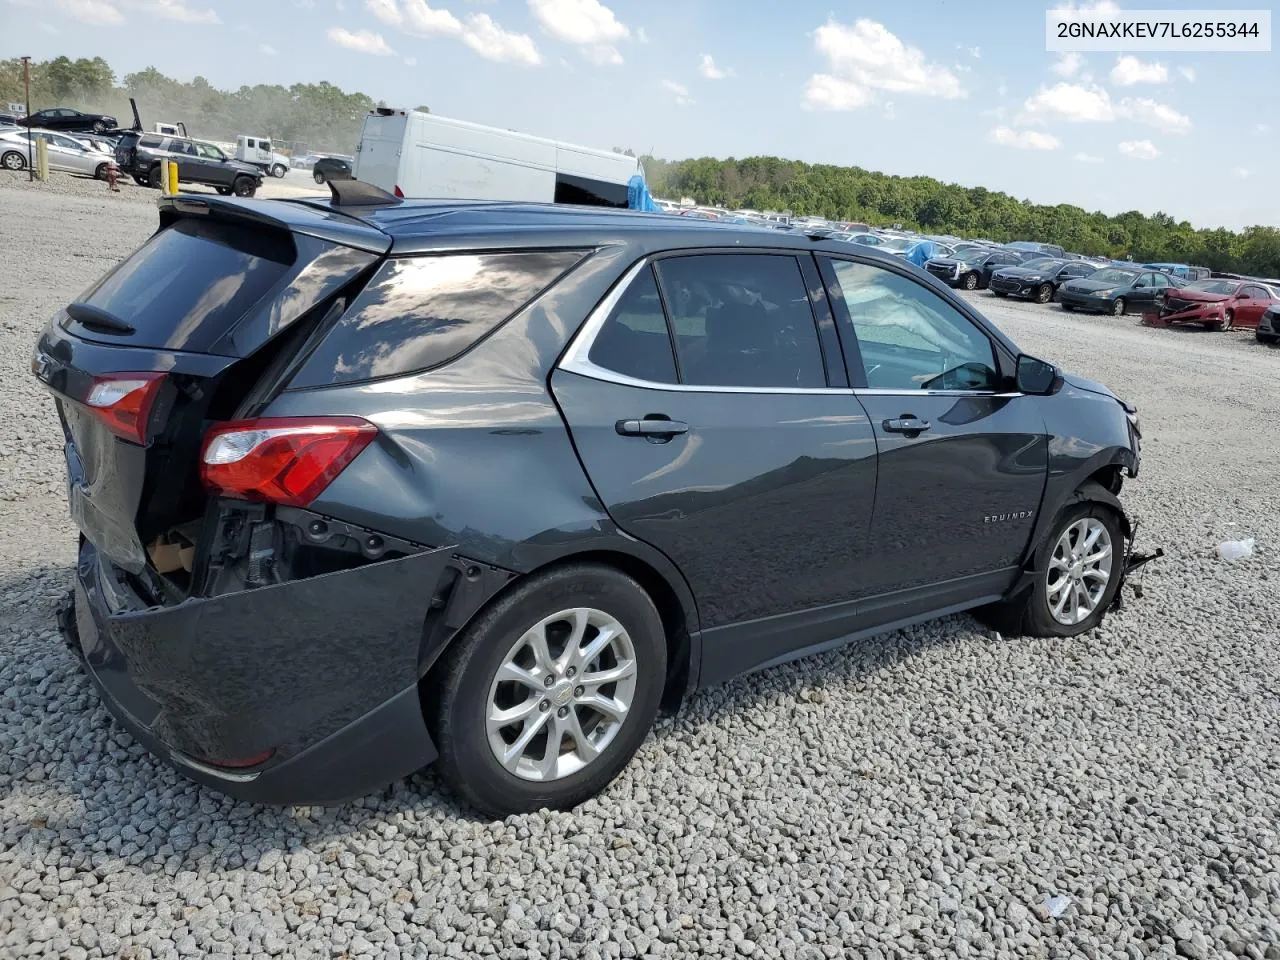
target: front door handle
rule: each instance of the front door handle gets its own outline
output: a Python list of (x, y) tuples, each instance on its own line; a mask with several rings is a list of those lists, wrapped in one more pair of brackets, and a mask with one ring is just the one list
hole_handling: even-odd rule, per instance
[(929, 422), (918, 418), (913, 415), (907, 414), (899, 418), (887, 419), (883, 421), (882, 428), (887, 432), (910, 434), (918, 434), (931, 428)]
[(635, 437), (648, 437), (666, 439), (689, 432), (689, 427), (687, 423), (668, 419), (667, 418), (653, 418), (620, 420), (616, 422), (615, 428), (617, 433), (622, 436)]

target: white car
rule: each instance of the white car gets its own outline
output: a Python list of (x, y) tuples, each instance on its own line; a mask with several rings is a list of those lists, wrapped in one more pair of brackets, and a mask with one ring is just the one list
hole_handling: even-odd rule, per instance
[(28, 140), (44, 140), (48, 145), (48, 161), (51, 170), (82, 174), (105, 180), (107, 169), (112, 162), (110, 157), (86, 146), (71, 137), (52, 131), (37, 129), (32, 131), (20, 130), (0, 134), (0, 166), (10, 170), (20, 170), (26, 167), (28, 160), (28, 146), (34, 159), (35, 143)]

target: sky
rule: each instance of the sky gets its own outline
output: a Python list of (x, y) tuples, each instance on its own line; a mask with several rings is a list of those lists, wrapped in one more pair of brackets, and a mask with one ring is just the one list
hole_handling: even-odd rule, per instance
[[(434, 113), (602, 148), (621, 147), (670, 159), (766, 155), (912, 175), (998, 190), (1039, 203), (1073, 203), (1089, 210), (1163, 212), (1201, 227), (1280, 223), (1280, 53), (1048, 53), (1043, 14), (1048, 6), (1116, 7), (1110, 0), (858, 0), (834, 4), (764, 0), (94, 0), (0, 0), (0, 57), (105, 56), (119, 76), (150, 66), (182, 80), (202, 75), (216, 86), (328, 81), (396, 106), (428, 105)], [(1238, 2), (1160, 0), (1160, 7), (1236, 9)]]

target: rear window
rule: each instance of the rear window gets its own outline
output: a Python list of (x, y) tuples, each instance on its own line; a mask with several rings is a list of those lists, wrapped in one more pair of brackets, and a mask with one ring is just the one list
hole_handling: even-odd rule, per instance
[(144, 136), (139, 139), (139, 146), (150, 148), (155, 148), (160, 146), (162, 139), (160, 136)]
[(290, 388), (306, 388), (395, 376), (437, 367), (457, 357), (520, 310), (583, 257), (581, 250), (426, 256), (393, 260), (385, 263), (291, 381)]
[(104, 336), (89, 330), (83, 336), (146, 347), (200, 352), (207, 349), (246, 314), (290, 268), (294, 258), (293, 243), (282, 234), (225, 223), (185, 219), (161, 231), (90, 290), (81, 300), (133, 326), (134, 334)]

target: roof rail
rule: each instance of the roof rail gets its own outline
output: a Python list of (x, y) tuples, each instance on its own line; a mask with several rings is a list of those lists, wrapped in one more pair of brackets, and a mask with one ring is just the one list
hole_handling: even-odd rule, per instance
[(328, 183), (332, 196), (331, 204), (335, 206), (370, 206), (397, 205), (403, 202), (401, 198), (374, 185), (353, 179), (348, 180), (330, 179)]

